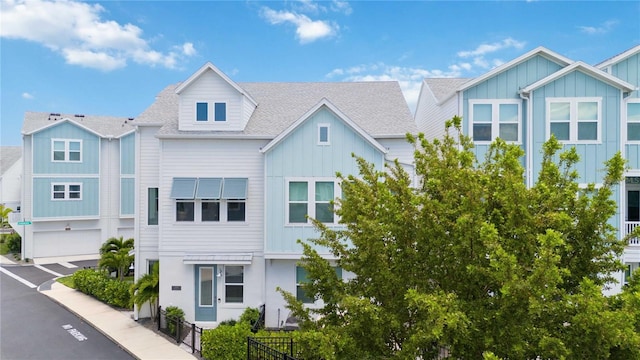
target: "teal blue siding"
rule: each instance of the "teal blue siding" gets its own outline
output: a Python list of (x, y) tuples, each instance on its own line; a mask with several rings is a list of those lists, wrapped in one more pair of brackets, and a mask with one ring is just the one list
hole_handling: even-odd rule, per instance
[(125, 136), (120, 139), (120, 170), (121, 174), (126, 175), (133, 175), (135, 172), (135, 137), (133, 133)]
[[(33, 218), (68, 217), (95, 217), (99, 216), (99, 178), (33, 178)], [(81, 191), (81, 200), (52, 200), (52, 183), (78, 183), (82, 184)]]
[[(612, 74), (613, 75), (625, 81), (640, 87), (640, 54), (636, 54), (631, 56), (623, 61), (613, 65), (611, 68)], [(640, 96), (639, 92), (636, 89), (631, 95), (636, 98)]]
[(134, 215), (135, 190), (135, 178), (121, 178), (120, 183), (120, 211), (121, 215)]
[[(292, 177), (335, 177), (337, 171), (345, 175), (359, 173), (355, 159), (350, 155), (353, 153), (376, 165), (376, 169), (383, 169), (384, 163), (384, 154), (373, 146), (327, 109), (323, 108), (303, 123), (276, 146), (266, 153), (266, 218), (267, 242), (265, 251), (272, 252), (301, 253), (301, 248), (295, 240), (317, 237), (317, 233), (312, 226), (285, 226), (286, 220), (286, 179)], [(330, 145), (317, 145), (318, 124), (330, 124)]]
[(580, 183), (600, 183), (604, 175), (604, 163), (620, 150), (621, 118), (621, 94), (620, 90), (579, 71), (573, 71), (560, 78), (533, 92), (533, 175), (535, 181), (541, 168), (542, 146), (546, 139), (546, 99), (556, 97), (574, 98), (579, 97), (596, 97), (601, 98), (601, 144), (568, 144), (564, 147), (575, 147), (582, 161), (576, 167)]
[[(561, 65), (546, 58), (538, 55), (522, 63), (512, 67), (489, 78), (473, 87), (464, 91), (463, 96), (463, 133), (470, 136), (469, 129), (469, 100), (478, 99), (520, 99), (519, 90), (561, 69)], [(526, 150), (527, 107), (527, 102), (523, 101), (521, 105), (522, 123), (521, 121), (522, 148)], [(489, 145), (481, 144), (475, 146), (474, 151), (479, 161), (483, 162)], [(522, 158), (522, 164), (524, 167), (526, 159)]]
[[(33, 174), (98, 174), (100, 165), (99, 160), (100, 153), (99, 149), (100, 145), (100, 138), (97, 136), (69, 122), (62, 122), (59, 124), (45, 129), (33, 135)], [(52, 138), (59, 139), (63, 139), (82, 140), (81, 162), (52, 162)]]

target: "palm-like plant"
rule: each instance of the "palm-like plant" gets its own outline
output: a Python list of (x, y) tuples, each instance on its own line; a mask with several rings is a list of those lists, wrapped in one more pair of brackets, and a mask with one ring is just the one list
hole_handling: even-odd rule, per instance
[(13, 211), (12, 209), (0, 204), (0, 225), (3, 229), (4, 228), (9, 226), (8, 219), (9, 214)]
[(159, 295), (159, 262), (155, 262), (153, 266), (151, 273), (146, 274), (139, 278), (136, 283), (132, 285), (130, 289), (132, 302), (139, 308), (143, 306), (147, 301), (149, 304), (151, 317), (155, 322), (156, 316), (157, 302)]
[(118, 238), (112, 237), (105, 242), (100, 249), (101, 258), (99, 262), (99, 267), (102, 269), (115, 269), (117, 272), (119, 281), (123, 281), (125, 272), (133, 262), (134, 258), (130, 253), (134, 246), (134, 239), (130, 239), (124, 240), (123, 237)]

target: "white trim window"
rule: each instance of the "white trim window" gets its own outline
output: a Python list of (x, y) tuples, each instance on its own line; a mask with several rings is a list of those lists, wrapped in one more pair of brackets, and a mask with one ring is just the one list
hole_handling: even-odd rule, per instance
[(330, 124), (322, 123), (318, 125), (318, 131), (317, 144), (320, 145), (330, 145)]
[(498, 137), (507, 142), (514, 143), (521, 143), (521, 101), (516, 99), (496, 99), (494, 100), (469, 100), (470, 126), (470, 130), (474, 143), (488, 143), (493, 141)]
[(52, 162), (82, 162), (82, 140), (62, 139), (51, 139), (51, 158)]
[(640, 142), (640, 99), (634, 99), (628, 101), (625, 108), (626, 112), (627, 134), (627, 142)]
[(224, 268), (225, 277), (224, 278), (225, 299), (225, 303), (244, 303), (244, 266), (229, 265), (225, 265)]
[(227, 102), (217, 102), (197, 101), (195, 105), (195, 118), (196, 122), (207, 122), (211, 119), (216, 122), (226, 122), (227, 118)]
[(288, 179), (286, 183), (287, 188), (286, 203), (286, 223), (289, 225), (305, 225), (310, 224), (309, 218), (313, 218), (327, 224), (337, 224), (338, 220), (333, 211), (332, 201), (339, 197), (340, 188), (335, 178), (301, 178), (299, 179)]
[(82, 183), (51, 183), (51, 200), (55, 201), (68, 200), (82, 200)]
[(601, 143), (601, 126), (602, 122), (601, 111), (601, 98), (546, 98), (546, 113), (547, 133), (549, 138), (553, 134), (560, 142), (577, 143)]

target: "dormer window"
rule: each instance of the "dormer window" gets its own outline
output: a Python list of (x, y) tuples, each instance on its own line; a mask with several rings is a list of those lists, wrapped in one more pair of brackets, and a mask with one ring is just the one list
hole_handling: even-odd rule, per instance
[(330, 125), (328, 124), (318, 124), (318, 145), (330, 145)]
[(212, 108), (214, 113), (210, 115), (209, 111), (210, 107), (208, 102), (196, 102), (196, 122), (205, 122), (212, 118), (216, 122), (226, 122), (226, 102), (214, 102)]

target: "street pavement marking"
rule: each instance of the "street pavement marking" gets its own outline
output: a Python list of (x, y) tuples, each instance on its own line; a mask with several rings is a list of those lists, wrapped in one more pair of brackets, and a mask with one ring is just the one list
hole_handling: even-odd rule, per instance
[(4, 273), (18, 281), (31, 288), (36, 288), (37, 286), (30, 282), (18, 276), (7, 270), (3, 267), (0, 267), (0, 272)]
[(57, 264), (59, 264), (65, 267), (70, 269), (79, 267), (75, 265), (68, 262), (60, 262)]
[(37, 264), (34, 264), (34, 268), (35, 267), (41, 270), (49, 273), (57, 277), (63, 277), (64, 275), (51, 270), (47, 268)]
[(65, 324), (67, 325), (62, 325), (63, 330), (64, 329), (70, 334), (75, 337), (78, 341), (82, 341), (87, 340), (87, 337), (80, 332), (71, 325), (69, 324)]

